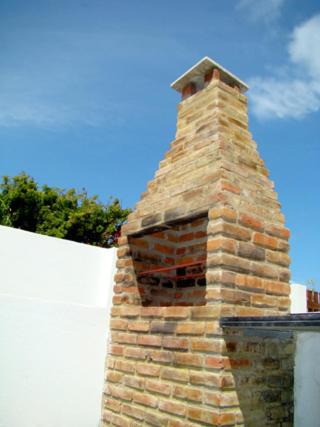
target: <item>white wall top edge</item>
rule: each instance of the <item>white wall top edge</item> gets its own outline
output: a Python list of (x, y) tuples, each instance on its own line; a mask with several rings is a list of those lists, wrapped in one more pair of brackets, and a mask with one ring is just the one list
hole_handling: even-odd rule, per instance
[(29, 232), (8, 227), (0, 226), (0, 294), (24, 297), (37, 298), (48, 300), (104, 307), (109, 304), (108, 298), (112, 294), (113, 276), (115, 271), (116, 253), (116, 248), (106, 249)]

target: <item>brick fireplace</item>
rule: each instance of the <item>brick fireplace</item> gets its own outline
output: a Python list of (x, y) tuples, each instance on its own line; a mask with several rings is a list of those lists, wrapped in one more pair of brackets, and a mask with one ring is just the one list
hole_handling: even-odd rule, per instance
[(178, 108), (176, 136), (152, 180), (123, 227), (119, 245), (111, 323), (112, 336), (107, 363), (105, 392), (103, 398), (102, 426), (143, 426), (191, 427), (196, 426), (292, 426), (291, 415), (292, 343), (290, 337), (274, 334), (254, 336), (246, 331), (222, 330), (219, 321), (222, 316), (258, 316), (287, 314), (289, 309), (289, 279), (288, 232), (273, 185), (248, 128), (246, 84), (209, 58), (204, 58), (171, 85), (183, 96)]

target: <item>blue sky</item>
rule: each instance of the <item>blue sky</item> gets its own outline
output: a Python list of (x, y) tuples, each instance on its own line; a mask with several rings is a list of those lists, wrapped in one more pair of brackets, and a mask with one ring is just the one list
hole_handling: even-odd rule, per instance
[(273, 179), (291, 232), (292, 280), (303, 283), (313, 278), (320, 288), (319, 233), (320, 203), (319, 191), (320, 175), (320, 4), (311, 0), (200, 0), (196, 3), (188, 0), (82, 0), (28, 0), (1, 0), (0, 9), (0, 175), (13, 175), (25, 170), (40, 183), (65, 188), (86, 188), (91, 195), (98, 194), (103, 202), (111, 195), (119, 197), (124, 206), (132, 207), (146, 187), (175, 134), (176, 108), (180, 96), (170, 88), (170, 83), (202, 57), (208, 55), (250, 84), (250, 128)]

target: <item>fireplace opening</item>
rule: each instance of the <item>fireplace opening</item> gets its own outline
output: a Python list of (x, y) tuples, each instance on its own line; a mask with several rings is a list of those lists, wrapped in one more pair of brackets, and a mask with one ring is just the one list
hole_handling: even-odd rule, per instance
[(208, 220), (207, 216), (186, 221), (181, 221), (171, 225), (166, 225), (163, 229), (134, 236), (128, 236), (129, 244), (142, 306), (188, 306), (205, 305), (206, 293), (206, 263), (207, 241), (207, 228)]

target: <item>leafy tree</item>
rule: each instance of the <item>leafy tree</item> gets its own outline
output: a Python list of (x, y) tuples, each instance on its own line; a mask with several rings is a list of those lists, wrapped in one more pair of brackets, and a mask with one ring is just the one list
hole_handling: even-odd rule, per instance
[(77, 193), (75, 189), (65, 190), (44, 185), (40, 188), (33, 178), (24, 172), (11, 178), (4, 176), (0, 185), (0, 224), (43, 234), (98, 246), (109, 247), (115, 243), (118, 230), (129, 214), (131, 210), (122, 208), (118, 199), (111, 199), (109, 203), (105, 205), (98, 201), (97, 196), (89, 197), (85, 190)]

